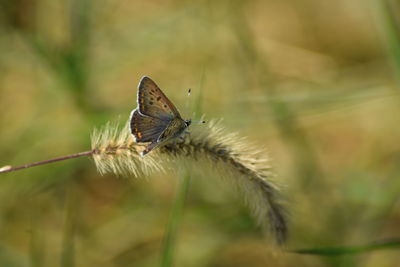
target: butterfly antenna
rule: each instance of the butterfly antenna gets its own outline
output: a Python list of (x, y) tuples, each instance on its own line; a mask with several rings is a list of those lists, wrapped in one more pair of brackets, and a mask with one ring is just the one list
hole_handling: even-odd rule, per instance
[(190, 99), (191, 93), (191, 88), (189, 88), (187, 92), (187, 93), (186, 107), (185, 105), (186, 112), (184, 113), (189, 114), (190, 112), (191, 103)]
[[(198, 94), (196, 98), (194, 103), (193, 102), (189, 97), (191, 96), (191, 92), (192, 92), (191, 88), (188, 89), (188, 97), (186, 107), (187, 111), (190, 111), (187, 113), (192, 113), (192, 117), (195, 119), (191, 122), (198, 124), (203, 124), (207, 122), (204, 119), (204, 115), (201, 114), (202, 98), (203, 97), (202, 90), (204, 86), (205, 82), (205, 71), (203, 68), (203, 71), (200, 82)], [(191, 107), (193, 103), (195, 106), (192, 109)], [(200, 118), (198, 117), (201, 116)]]
[(206, 116), (202, 115), (200, 119), (201, 120), (194, 121), (199, 124), (203, 124), (206, 123), (206, 119), (205, 121), (204, 118)]
[[(193, 102), (191, 101), (190, 100), (190, 96), (192, 92), (192, 90), (190, 87), (188, 90), (188, 98), (186, 104), (186, 109), (189, 110), (190, 110), (190, 104)], [(203, 114), (199, 120), (194, 120), (191, 122), (199, 124), (206, 123), (205, 119), (204, 121), (204, 116)], [(195, 110), (192, 114), (193, 118), (197, 118), (196, 113)]]

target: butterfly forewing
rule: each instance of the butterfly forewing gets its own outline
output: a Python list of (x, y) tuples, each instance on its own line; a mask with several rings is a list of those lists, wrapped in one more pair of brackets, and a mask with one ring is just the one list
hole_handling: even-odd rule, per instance
[(135, 141), (139, 143), (146, 142), (150, 143), (142, 153), (143, 156), (158, 146), (173, 140), (179, 137), (189, 125), (191, 121), (184, 121), (176, 108), (172, 103), (163, 93), (153, 80), (147, 77), (143, 77), (139, 83), (138, 96), (137, 101), (139, 106), (132, 112), (130, 121), (131, 125), (131, 132), (135, 138)]
[(163, 120), (171, 120), (176, 117), (180, 118), (180, 114), (176, 108), (172, 103), (164, 94), (154, 81), (147, 77), (143, 77), (139, 83), (138, 98), (138, 103), (139, 111), (141, 114), (156, 118)]
[(140, 114), (136, 108), (132, 113), (130, 122), (131, 124), (131, 131), (135, 138), (137, 143), (144, 142), (153, 142), (157, 140), (166, 128), (168, 124), (168, 121), (164, 121), (160, 119)]

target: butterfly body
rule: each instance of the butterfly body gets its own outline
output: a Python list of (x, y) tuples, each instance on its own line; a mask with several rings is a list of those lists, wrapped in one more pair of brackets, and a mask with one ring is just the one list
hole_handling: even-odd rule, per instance
[(131, 131), (137, 143), (150, 143), (142, 153), (143, 156), (158, 146), (165, 144), (179, 137), (191, 123), (191, 121), (182, 119), (177, 109), (156, 84), (148, 77), (143, 77), (139, 84), (137, 101), (138, 103), (138, 107), (132, 111), (130, 121)]

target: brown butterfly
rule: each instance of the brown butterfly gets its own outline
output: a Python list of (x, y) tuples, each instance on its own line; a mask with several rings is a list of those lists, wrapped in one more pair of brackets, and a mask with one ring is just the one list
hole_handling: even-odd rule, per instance
[(146, 148), (141, 154), (143, 156), (145, 155), (158, 146), (173, 140), (180, 136), (191, 123), (191, 120), (185, 120), (181, 118), (180, 114), (176, 108), (168, 98), (164, 94), (154, 81), (148, 77), (145, 76), (140, 80), (138, 88), (137, 104), (137, 108), (132, 111), (130, 119), (130, 123), (131, 131), (137, 143), (149, 143)]

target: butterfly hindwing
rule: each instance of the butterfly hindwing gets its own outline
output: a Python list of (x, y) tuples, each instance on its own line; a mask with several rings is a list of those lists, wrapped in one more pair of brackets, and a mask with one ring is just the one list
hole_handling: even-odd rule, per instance
[(140, 114), (137, 108), (132, 113), (130, 121), (131, 132), (134, 136), (137, 143), (144, 142), (156, 142), (160, 136), (164, 131), (169, 124), (169, 120), (163, 120)]
[(146, 147), (144, 151), (141, 152), (141, 155), (144, 156), (147, 154), (159, 145), (159, 143), (152, 143), (150, 144)]
[(177, 109), (172, 103), (164, 94), (154, 81), (149, 78), (145, 76), (141, 80), (139, 84), (138, 97), (138, 109), (141, 114), (156, 118), (163, 120), (171, 120), (176, 117), (181, 117)]

